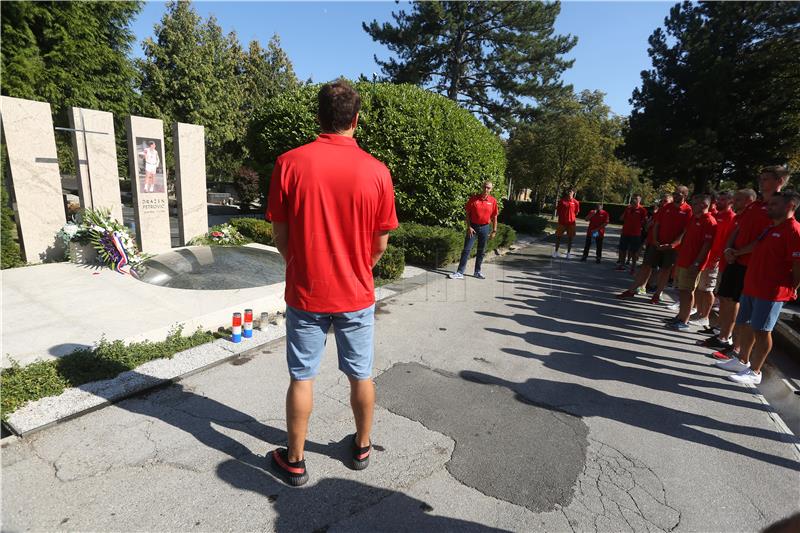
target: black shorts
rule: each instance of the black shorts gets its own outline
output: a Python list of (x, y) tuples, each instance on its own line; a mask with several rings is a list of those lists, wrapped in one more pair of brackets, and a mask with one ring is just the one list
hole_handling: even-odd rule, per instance
[(745, 276), (747, 267), (738, 263), (734, 263), (727, 265), (722, 275), (719, 283), (718, 296), (728, 298), (738, 303), (743, 289)]
[(672, 268), (676, 261), (678, 251), (673, 248), (662, 250), (657, 249), (654, 245), (648, 245), (645, 252), (644, 260), (644, 264), (653, 268), (668, 269)]
[(638, 235), (631, 236), (621, 235), (619, 243), (619, 252), (636, 252), (640, 248), (641, 244), (640, 236)]

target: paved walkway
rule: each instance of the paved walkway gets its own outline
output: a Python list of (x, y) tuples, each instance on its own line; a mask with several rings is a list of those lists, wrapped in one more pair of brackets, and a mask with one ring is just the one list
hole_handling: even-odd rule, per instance
[(290, 489), (272, 478), (263, 455), (285, 441), (283, 397), (287, 380), (281, 340), (240, 359), (139, 398), (132, 399), (3, 447), (2, 521), (4, 530), (297, 531), (755, 531), (799, 508), (800, 464), (797, 451), (750, 390), (728, 382), (693, 343), (696, 337), (668, 332), (659, 322), (668, 312), (638, 299), (620, 306), (610, 295), (629, 281), (627, 275), (611, 272), (611, 260), (601, 265), (549, 260), (549, 246), (535, 245), (486, 267), (487, 280), (452, 281), (431, 273), (429, 283), (381, 303), (378, 310), (376, 364), (378, 393), (373, 462), (365, 472), (350, 471), (343, 463), (351, 427), (346, 380), (337, 372), (332, 341), (318, 381), (307, 454), (311, 482), (303, 489)]

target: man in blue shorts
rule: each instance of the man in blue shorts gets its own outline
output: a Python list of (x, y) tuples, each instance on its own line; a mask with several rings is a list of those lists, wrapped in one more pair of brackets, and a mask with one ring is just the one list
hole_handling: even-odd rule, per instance
[(347, 375), (351, 387), (350, 402), (355, 417), (356, 433), (351, 437), (352, 467), (358, 471), (368, 466), (371, 446), (370, 435), (374, 410), (375, 392), (372, 380), (374, 317), (374, 285), (372, 270), (388, 245), (388, 231), (398, 227), (391, 176), (386, 166), (358, 147), (354, 138), (361, 102), (359, 94), (343, 79), (322, 86), (318, 94), (318, 118), (323, 133), (314, 141), (278, 156), (271, 179), (267, 213), (272, 222), (276, 246), (286, 262), (286, 341), (290, 383), (286, 399), (288, 446), (272, 452), (273, 465), (291, 486), (301, 486), (308, 481), (304, 458), (304, 447), (313, 401), (313, 380), (318, 372), (329, 328), (334, 328), (340, 370)]

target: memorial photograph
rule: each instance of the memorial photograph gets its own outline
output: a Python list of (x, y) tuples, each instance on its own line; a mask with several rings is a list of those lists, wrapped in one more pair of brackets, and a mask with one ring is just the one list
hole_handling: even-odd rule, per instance
[(166, 191), (165, 185), (162, 144), (160, 139), (150, 139), (137, 137), (136, 141), (137, 151), (139, 192), (144, 193), (162, 193)]

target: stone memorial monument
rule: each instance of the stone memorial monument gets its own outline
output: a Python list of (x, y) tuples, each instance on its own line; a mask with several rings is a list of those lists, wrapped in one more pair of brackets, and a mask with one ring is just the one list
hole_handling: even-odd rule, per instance
[(113, 218), (122, 222), (123, 218), (119, 182), (113, 115), (108, 112), (72, 107), (69, 114), (70, 126), (74, 131), (72, 138), (74, 151), (77, 161), (78, 185), (81, 208), (109, 209)]
[(0, 113), (7, 149), (11, 180), (11, 191), (15, 199), (16, 211), (15, 215), (19, 230), (21, 248), (26, 261), (33, 263), (60, 259), (64, 252), (62, 242), (55, 237), (66, 221), (51, 109), (48, 103), (2, 96), (0, 100)]
[(179, 245), (187, 245), (192, 238), (204, 234), (208, 231), (208, 216), (206, 192), (205, 148), (204, 139), (204, 126), (180, 123), (176, 122), (173, 127), (173, 138), (175, 150), (176, 193), (178, 206)]
[(131, 176), (137, 241), (143, 253), (156, 254), (171, 250), (171, 238), (167, 189), (167, 178), (163, 134), (163, 121), (156, 119), (134, 116), (130, 116), (126, 122), (129, 160)]

